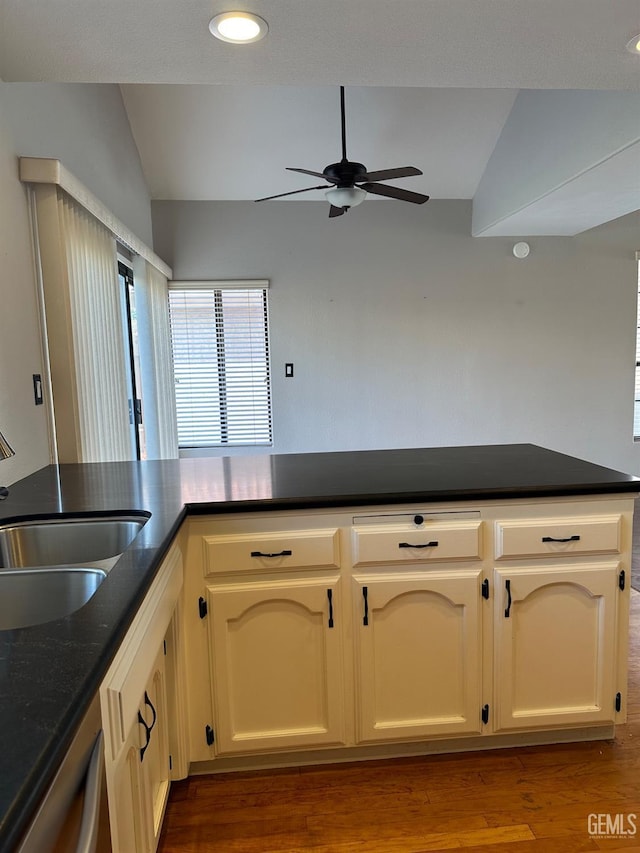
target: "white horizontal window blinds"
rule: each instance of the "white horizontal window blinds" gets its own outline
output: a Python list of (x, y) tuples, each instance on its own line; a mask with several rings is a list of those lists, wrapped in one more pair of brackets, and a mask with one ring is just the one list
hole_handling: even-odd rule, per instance
[[(58, 207), (67, 268), (69, 302), (73, 340), (67, 343), (73, 348), (73, 362), (75, 366), (75, 414), (80, 450), (79, 461), (86, 462), (128, 460), (131, 456), (127, 386), (124, 359), (125, 349), (120, 311), (115, 239), (110, 231), (63, 192), (58, 193)], [(58, 424), (58, 428), (68, 428), (63, 424)]]
[(269, 445), (272, 441), (272, 430), (268, 328), (267, 281), (250, 286), (246, 283), (175, 283), (170, 284), (169, 297), (179, 443), (181, 447), (249, 445)]

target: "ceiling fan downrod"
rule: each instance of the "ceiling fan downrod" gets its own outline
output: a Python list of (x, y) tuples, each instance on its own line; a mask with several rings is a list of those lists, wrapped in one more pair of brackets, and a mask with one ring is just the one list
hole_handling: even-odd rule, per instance
[(340, 86), (341, 119), (342, 139), (342, 158), (343, 162), (347, 162), (346, 147), (346, 126), (345, 103), (345, 91), (344, 86)]

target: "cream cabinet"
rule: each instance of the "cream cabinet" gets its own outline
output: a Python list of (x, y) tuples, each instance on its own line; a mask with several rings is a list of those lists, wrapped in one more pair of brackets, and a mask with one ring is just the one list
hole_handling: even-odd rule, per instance
[(444, 571), (354, 578), (354, 636), (356, 644), (356, 690), (358, 725), (357, 742), (424, 738), (433, 736), (477, 733), (481, 731), (482, 641), (480, 570)]
[(208, 587), (211, 640), (211, 679), (214, 686), (216, 750), (219, 755), (242, 752), (344, 744), (342, 606), (339, 580), (327, 578)]
[(134, 851), (138, 853), (152, 853), (157, 847), (166, 803), (169, 791), (168, 728), (167, 724), (164, 652), (164, 643), (157, 655), (148, 681), (144, 687), (137, 709), (137, 715), (126, 734), (124, 743), (115, 760), (108, 763), (107, 781), (113, 838), (111, 842), (115, 851)]
[(428, 516), (422, 513), (403, 514), (398, 518), (392, 514), (386, 520), (375, 514), (369, 523), (367, 517), (358, 517), (352, 529), (352, 563), (354, 567), (393, 565), (397, 564), (407, 566), (441, 562), (478, 561), (482, 559), (482, 522), (478, 517), (464, 518), (468, 514), (452, 512), (453, 519), (445, 520), (437, 513)]
[(529, 566), (495, 570), (495, 655), (497, 674), (495, 686), (496, 730), (529, 729), (614, 721), (616, 716), (616, 690), (617, 614), (620, 591), (620, 565), (616, 562), (605, 565), (580, 563), (570, 565)]
[(527, 557), (557, 557), (561, 558), (583, 556), (589, 554), (619, 553), (622, 545), (621, 539), (623, 518), (619, 512), (615, 514), (579, 516), (565, 515), (558, 517), (536, 517), (528, 519), (502, 520), (496, 524), (496, 538), (495, 545), (497, 560), (516, 559)]
[(118, 759), (110, 764), (107, 772), (109, 809), (111, 825), (112, 845), (114, 851), (150, 851), (149, 813), (142, 775), (140, 771), (140, 732), (135, 724), (128, 731)]
[(482, 732), (482, 573), (483, 523), (477, 512), (442, 513), (376, 514), (355, 518), (351, 531), (353, 578), (353, 635), (355, 647), (355, 677), (356, 743), (411, 740)]
[(189, 759), (228, 769), (295, 761), (295, 755), (330, 760), (458, 749), (597, 737), (612, 737), (615, 724), (625, 720), (627, 639), (633, 498), (617, 495), (412, 506), (281, 512), (189, 518), (185, 591), (189, 708)]
[[(175, 629), (182, 583), (182, 562), (180, 549), (175, 544), (165, 559), (100, 688), (100, 695), (105, 745), (105, 761), (113, 853), (152, 853), (156, 850), (172, 776), (169, 746), (171, 729), (178, 730), (184, 723), (175, 716), (176, 701), (167, 693), (168, 669), (173, 685), (181, 683), (182, 677), (177, 667), (179, 644)], [(177, 765), (184, 764), (184, 756), (177, 756)]]
[(147, 816), (149, 839), (149, 850), (155, 851), (158, 843), (170, 784), (169, 748), (165, 654), (165, 642), (164, 640), (155, 660), (150, 677), (143, 695), (142, 707), (138, 719), (138, 734), (142, 739), (139, 768), (141, 773), (144, 808), (144, 812)]
[(339, 529), (325, 517), (319, 519), (314, 515), (268, 515), (189, 519), (186, 548), (187, 570), (185, 580), (185, 638), (188, 679), (188, 749), (192, 763), (221, 757), (336, 746), (345, 744), (344, 675), (344, 581), (341, 576), (343, 548)]

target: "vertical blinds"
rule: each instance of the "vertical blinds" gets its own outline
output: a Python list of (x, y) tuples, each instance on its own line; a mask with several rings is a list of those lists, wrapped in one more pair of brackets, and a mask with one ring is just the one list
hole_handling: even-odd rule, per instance
[[(115, 239), (108, 229), (64, 193), (58, 192), (58, 207), (67, 268), (69, 304), (72, 322), (72, 341), (67, 342), (72, 349), (75, 368), (75, 414), (79, 445), (79, 461), (84, 462), (128, 460), (131, 454), (124, 355), (125, 351), (120, 312)], [(58, 429), (69, 429), (69, 423), (58, 423)]]
[(29, 198), (38, 273), (38, 296), (42, 325), (47, 411), (52, 461), (69, 462), (123, 461), (135, 457), (129, 420), (128, 365), (129, 353), (126, 328), (123, 322), (116, 239), (134, 250), (139, 274), (148, 264), (150, 293), (147, 329), (154, 345), (146, 353), (152, 361), (148, 369), (158, 387), (157, 405), (145, 413), (146, 427), (150, 427), (150, 418), (156, 415), (163, 420), (158, 425), (158, 456), (177, 456), (177, 442), (173, 404), (174, 378), (170, 358), (167, 280), (172, 270), (126, 228), (56, 159), (20, 158), (21, 179), (30, 185)]
[(175, 386), (172, 363), (168, 299), (168, 284), (165, 275), (147, 261), (138, 256), (133, 261), (137, 316), (141, 362), (143, 412), (148, 459), (178, 458), (178, 446), (175, 401)]
[(186, 447), (248, 445), (269, 445), (272, 441), (272, 427), (268, 327), (267, 282), (252, 282), (174, 282), (170, 283), (169, 300), (175, 383), (179, 446)]
[(636, 317), (637, 315), (636, 349), (635, 383), (634, 406), (634, 438), (640, 439), (640, 258), (637, 252), (638, 267), (637, 298)]

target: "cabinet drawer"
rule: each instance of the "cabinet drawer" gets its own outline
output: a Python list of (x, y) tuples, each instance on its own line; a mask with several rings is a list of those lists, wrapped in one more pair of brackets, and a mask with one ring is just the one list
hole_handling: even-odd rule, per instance
[(205, 575), (234, 572), (258, 571), (267, 569), (277, 571), (305, 568), (338, 568), (340, 563), (339, 540), (339, 529), (308, 530), (221, 536), (203, 536), (203, 542)]
[(414, 526), (409, 527), (405, 524), (359, 527), (353, 528), (353, 566), (364, 565), (418, 563), (448, 560), (476, 560), (481, 558), (481, 521), (429, 524), (418, 529)]
[(496, 559), (502, 559), (542, 556), (567, 556), (600, 553), (616, 553), (620, 552), (621, 516), (617, 514), (607, 516), (571, 517), (496, 522)]

